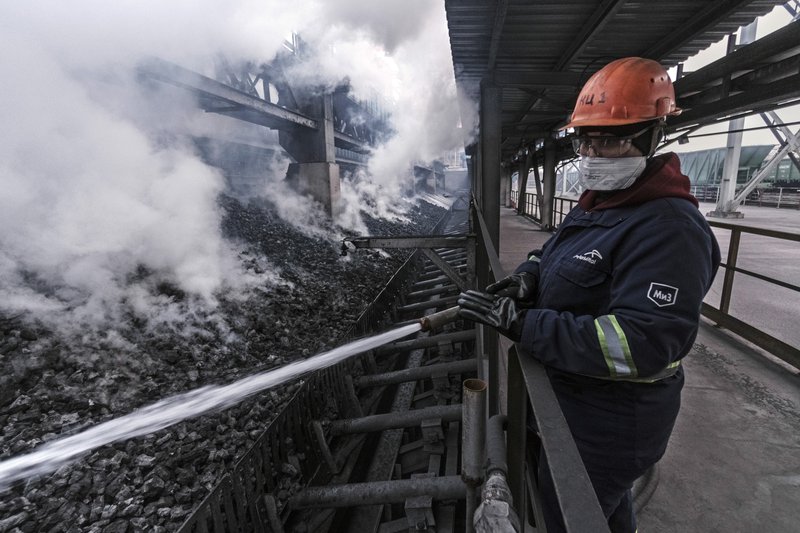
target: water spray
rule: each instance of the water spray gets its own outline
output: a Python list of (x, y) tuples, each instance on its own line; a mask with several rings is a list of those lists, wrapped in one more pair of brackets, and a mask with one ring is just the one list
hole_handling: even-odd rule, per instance
[(455, 307), (423, 317), (418, 321), (377, 335), (357, 340), (321, 354), (274, 369), (253, 375), (227, 385), (207, 386), (167, 398), (123, 416), (109, 420), (79, 433), (46, 443), (30, 453), (4, 460), (0, 464), (0, 493), (16, 481), (53, 472), (65, 464), (98, 447), (115, 442), (149, 434), (171, 426), (184, 420), (214, 410), (219, 410), (230, 407), (252, 395), (314, 371), (339, 363), (351, 357), (421, 331), (428, 331), (458, 319), (458, 308)]

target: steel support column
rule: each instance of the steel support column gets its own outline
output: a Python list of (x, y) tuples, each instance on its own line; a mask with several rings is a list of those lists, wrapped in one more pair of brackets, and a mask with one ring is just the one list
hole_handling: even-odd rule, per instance
[(480, 205), (492, 244), (495, 250), (499, 250), (499, 220), (501, 167), (502, 99), (502, 89), (484, 82), (481, 86), (480, 121), (482, 181), (480, 195)]
[(553, 217), (555, 192), (556, 186), (556, 166), (557, 162), (556, 145), (553, 139), (547, 138), (544, 142), (544, 160), (542, 182), (543, 180), (543, 188), (541, 210), (541, 226), (543, 230), (549, 230), (553, 228), (554, 224)]
[(526, 151), (525, 156), (520, 159), (518, 181), (517, 213), (521, 215), (525, 215), (525, 203), (526, 205), (525, 197), (527, 188), (528, 176), (530, 170), (532, 158), (531, 151), (530, 149)]
[[(480, 120), (480, 148), (478, 152), (481, 172), (480, 189), (475, 189), (479, 209), (482, 213), (484, 222), (482, 230), (483, 244), (478, 251), (476, 269), (478, 289), (483, 289), (497, 277), (497, 271), (490, 275), (491, 267), (485, 249), (499, 250), (500, 182), (501, 168), (502, 104), (502, 89), (485, 81), (481, 85)], [(498, 407), (497, 403), (498, 339), (497, 333), (485, 331), (483, 336), (482, 351), (489, 363), (489, 412), (493, 414), (497, 412)]]
[[(738, 204), (734, 201), (736, 190), (743, 133), (741, 131), (744, 126), (745, 118), (739, 118), (729, 122), (729, 131), (727, 139), (727, 147), (717, 203), (715, 210), (706, 214), (709, 216), (727, 218), (740, 218), (744, 215), (737, 210)], [(740, 45), (746, 45), (754, 41), (757, 25), (756, 21), (740, 29)], [(732, 53), (735, 49), (733, 36), (730, 37), (728, 49), (728, 53)], [(730, 84), (729, 78), (726, 84)]]
[(509, 167), (503, 167), (501, 174), (500, 189), (500, 203), (505, 207), (511, 207), (511, 193), (512, 169)]

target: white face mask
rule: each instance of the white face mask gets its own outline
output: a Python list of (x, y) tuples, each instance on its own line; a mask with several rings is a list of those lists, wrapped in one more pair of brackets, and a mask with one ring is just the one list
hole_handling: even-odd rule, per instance
[(630, 157), (608, 158), (581, 156), (579, 166), (579, 181), (584, 189), (605, 191), (625, 189), (631, 186), (645, 169), (647, 158), (643, 156)]

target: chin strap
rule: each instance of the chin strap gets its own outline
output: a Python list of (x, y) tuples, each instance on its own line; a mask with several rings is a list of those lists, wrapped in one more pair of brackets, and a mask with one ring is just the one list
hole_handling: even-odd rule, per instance
[[(664, 137), (664, 130), (666, 122), (663, 118), (658, 121), (655, 124), (650, 130), (649, 150), (645, 151), (640, 149), (644, 155), (648, 158), (653, 156), (659, 144)], [(641, 136), (646, 136), (646, 133)]]

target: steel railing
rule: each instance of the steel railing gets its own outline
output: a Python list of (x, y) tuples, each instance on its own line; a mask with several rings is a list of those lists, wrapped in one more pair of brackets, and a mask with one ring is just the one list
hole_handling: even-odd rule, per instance
[[(575, 198), (558, 196), (554, 198), (554, 203), (551, 220), (547, 221), (551, 227), (556, 228), (563, 220), (569, 212), (579, 201)], [(533, 193), (524, 193), (524, 209), (519, 213), (532, 219), (540, 225), (545, 225), (541, 217), (541, 206), (539, 205), (538, 196)], [(511, 195), (512, 204), (516, 207), (519, 203), (519, 191), (512, 190)]]
[[(742, 203), (742, 205), (782, 208), (800, 209), (800, 188), (796, 187), (759, 187), (750, 193)], [(717, 202), (719, 198), (720, 189), (718, 185), (693, 185), (690, 192), (700, 201), (705, 202)]]
[(718, 274), (724, 276), (718, 308), (704, 301), (701, 312), (710, 319), (794, 366), (800, 369), (800, 349), (785, 342), (746, 322), (743, 317), (731, 315), (731, 303), (734, 292), (734, 280), (736, 273), (766, 282), (771, 285), (791, 291), (790, 298), (796, 299), (800, 290), (800, 286), (752, 270), (741, 268), (738, 263), (742, 234), (756, 235), (790, 243), (800, 243), (800, 234), (710, 220), (709, 224), (713, 227), (730, 231), (727, 258), (720, 266), (721, 270)]

